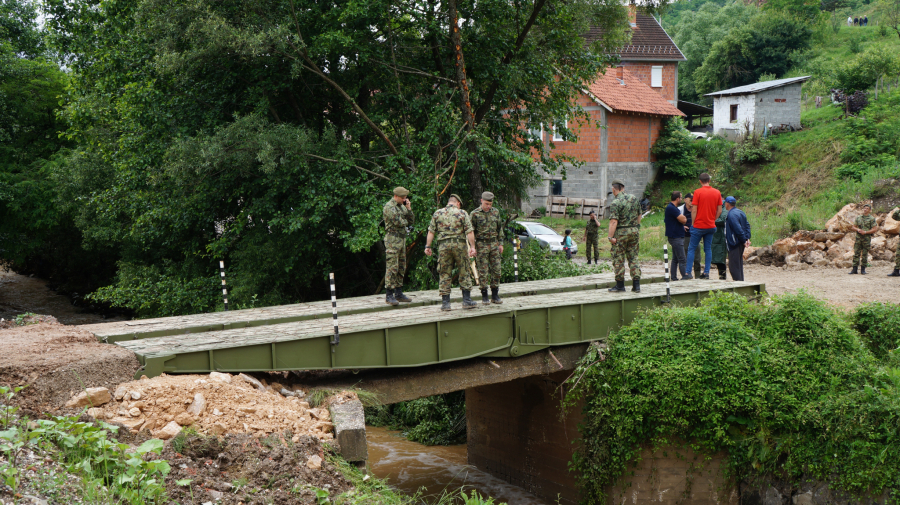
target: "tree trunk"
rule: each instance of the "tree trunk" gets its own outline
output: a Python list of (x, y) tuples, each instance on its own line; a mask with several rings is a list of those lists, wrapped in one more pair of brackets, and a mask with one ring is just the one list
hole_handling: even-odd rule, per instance
[[(469, 89), (466, 76), (465, 63), (461, 43), (461, 36), (458, 24), (457, 0), (448, 0), (450, 37), (456, 55), (455, 75), (460, 95), (462, 117), (466, 125), (466, 131), (471, 134), (475, 126), (475, 120), (470, 102)], [(465, 144), (470, 156), (469, 171), (469, 184), (473, 203), (477, 203), (482, 192), (481, 171), (477, 142), (473, 140), (468, 140)]]

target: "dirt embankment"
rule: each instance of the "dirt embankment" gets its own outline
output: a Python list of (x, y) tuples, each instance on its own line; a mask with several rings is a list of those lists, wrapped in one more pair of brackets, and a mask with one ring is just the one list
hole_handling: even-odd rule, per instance
[(99, 386), (114, 389), (118, 384), (131, 380), (139, 367), (138, 361), (131, 352), (119, 347), (101, 343), (91, 334), (73, 327), (53, 322), (42, 322), (23, 326), (8, 325), (0, 330), (0, 385), (27, 386), (16, 398), (17, 404), (33, 412), (55, 412), (73, 395), (87, 387)]

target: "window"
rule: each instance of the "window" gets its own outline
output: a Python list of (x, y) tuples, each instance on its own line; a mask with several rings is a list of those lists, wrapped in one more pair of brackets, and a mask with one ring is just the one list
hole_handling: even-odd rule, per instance
[[(564, 140), (558, 128), (559, 127), (554, 126), (553, 131), (553, 136), (552, 140), (555, 141), (562, 141)], [(564, 120), (563, 123), (564, 128), (568, 128), (567, 121), (568, 120)]]
[(651, 69), (651, 87), (662, 87), (662, 76), (663, 66), (652, 66)]
[(541, 142), (543, 142), (543, 126), (541, 122), (539, 129), (534, 129), (530, 130), (530, 134), (532, 138)]
[(737, 122), (738, 118), (738, 106), (737, 104), (734, 104), (730, 105), (730, 122), (735, 123)]
[(551, 196), (562, 196), (562, 180), (551, 180), (550, 184)]

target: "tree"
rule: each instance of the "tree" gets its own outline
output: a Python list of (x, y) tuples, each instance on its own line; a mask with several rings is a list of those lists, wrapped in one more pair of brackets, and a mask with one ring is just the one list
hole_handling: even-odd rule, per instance
[(866, 91), (873, 87), (879, 78), (885, 75), (893, 75), (900, 72), (900, 59), (890, 50), (883, 46), (873, 46), (868, 48), (857, 57), (849, 61), (845, 62), (836, 69), (834, 79), (834, 87), (841, 90), (846, 94), (850, 95), (857, 91)]
[(878, 5), (879, 11), (881, 12), (884, 25), (891, 27), (897, 34), (900, 38), (900, 0), (881, 0)]
[[(67, 136), (79, 147), (53, 169), (63, 203), (76, 220), (89, 246), (114, 248), (122, 255), (118, 287), (129, 291), (143, 271), (164, 283), (195, 285), (194, 281), (216, 276), (216, 260), (227, 260), (233, 302), (285, 303), (326, 296), (325, 273), (335, 271), (344, 294), (375, 292), (382, 280), (380, 214), (393, 186), (410, 188), (418, 217), (413, 239), (419, 247), (429, 212), (453, 191), (473, 197), (465, 205), (472, 208), (480, 184), (512, 202), (538, 179), (533, 154), (548, 171), (562, 170), (572, 158), (547, 154), (524, 131), (562, 117), (587, 116), (571, 106), (575, 97), (610, 61), (606, 56), (621, 42), (625, 10), (616, 0), (567, 2), (487, 0), (403, 2), (345, 0), (323, 4), (306, 0), (268, 0), (252, 3), (230, 0), (111, 2), (49, 0), (47, 4), (54, 48), (69, 55), (74, 74), (66, 108)], [(591, 25), (604, 27), (605, 39), (586, 49), (580, 35)], [(422, 255), (411, 254), (412, 270)], [(217, 302), (213, 290), (207, 309)]]

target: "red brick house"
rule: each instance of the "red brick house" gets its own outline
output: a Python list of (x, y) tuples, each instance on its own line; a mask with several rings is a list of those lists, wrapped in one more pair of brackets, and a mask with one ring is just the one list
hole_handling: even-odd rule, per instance
[[(554, 195), (572, 198), (605, 199), (609, 191), (609, 181), (618, 178), (624, 180), (627, 192), (640, 196), (656, 175), (651, 147), (659, 135), (663, 121), (672, 116), (685, 116), (677, 107), (677, 64), (685, 58), (670, 37), (653, 17), (631, 11), (632, 43), (619, 49), (621, 65), (608, 69), (584, 90), (576, 101), (590, 116), (590, 122), (566, 123), (567, 127), (578, 135), (578, 142), (567, 142), (547, 131), (541, 133), (547, 149), (574, 156), (585, 163), (578, 168), (568, 168), (565, 181), (559, 174), (544, 174), (542, 185), (533, 189), (523, 207), (526, 212), (541, 206), (549, 207), (549, 198)], [(585, 37), (589, 42), (600, 34), (592, 29)], [(603, 127), (597, 128), (598, 121)]]

